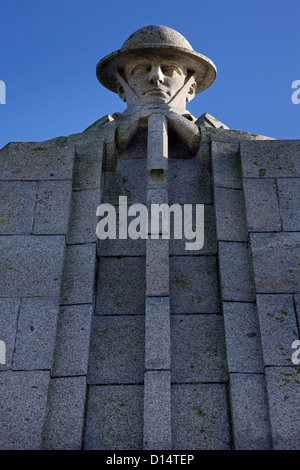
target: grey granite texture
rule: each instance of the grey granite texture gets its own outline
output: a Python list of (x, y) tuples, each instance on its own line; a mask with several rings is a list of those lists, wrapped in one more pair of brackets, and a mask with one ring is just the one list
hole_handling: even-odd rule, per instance
[(145, 369), (152, 370), (159, 369), (161, 370), (166, 369), (170, 369), (170, 302), (169, 297), (148, 297), (146, 301), (145, 332)]
[(264, 369), (262, 354), (261, 341), (258, 318), (254, 303), (238, 302), (223, 302), (223, 308), (227, 358), (229, 372), (263, 373)]
[(230, 391), (232, 415), (233, 435), (234, 450), (272, 450), (272, 439), (268, 413), (268, 405), (266, 395), (266, 391), (264, 375), (256, 374), (230, 374)]
[(53, 352), (57, 321), (58, 311), (58, 299), (52, 298), (26, 298), (22, 300), (18, 322), (17, 334), (13, 362), (13, 370), (27, 370), (50, 369), (52, 365)]
[(217, 236), (218, 240), (228, 241), (245, 242), (248, 240), (248, 235), (245, 217), (245, 207), (244, 198), (242, 190), (222, 188), (215, 188), (216, 220)]
[(219, 242), (219, 261), (221, 285), (221, 290), (223, 301), (241, 301), (250, 302), (255, 300), (254, 294), (250, 255), (247, 243), (231, 242)]
[(169, 240), (165, 239), (148, 239), (146, 242), (146, 296), (169, 296)]
[(32, 229), (36, 192), (36, 182), (20, 181), (0, 181), (0, 198), (1, 202), (0, 219), (0, 235), (11, 234), (29, 234)]
[(218, 313), (220, 309), (218, 280), (216, 260), (214, 256), (175, 256), (170, 258), (170, 291), (171, 313)]
[(169, 159), (168, 172), (168, 184), (169, 204), (177, 203), (180, 204), (201, 204), (212, 204), (212, 193), (210, 179), (210, 175), (208, 171), (201, 170), (200, 163), (196, 157), (192, 159)]
[(5, 351), (4, 364), (0, 362), (0, 371), (2, 370), (9, 369), (11, 366), (15, 343), (17, 325), (17, 321), (20, 305), (20, 299), (16, 299), (2, 298), (0, 301), (0, 340), (4, 342), (5, 347)]
[(265, 366), (282, 366), (291, 364), (291, 345), (294, 340), (298, 339), (299, 335), (294, 307), (293, 295), (267, 295), (257, 294), (257, 307), (262, 341), (264, 361)]
[(266, 367), (266, 376), (268, 399), (270, 410), (270, 416), (273, 440), (273, 445), (275, 450), (299, 450), (300, 446), (300, 436), (298, 427), (300, 411), (300, 388), (299, 384), (300, 368), (296, 367)]
[(278, 190), (283, 227), (284, 231), (300, 231), (300, 209), (299, 211), (300, 203), (300, 178), (281, 178), (277, 180)]
[(237, 189), (242, 189), (242, 180), (240, 158), (238, 151), (239, 147), (238, 144), (234, 143), (212, 142), (211, 146), (212, 160), (213, 173), (214, 183), (216, 187), (230, 188)]
[(5, 236), (1, 237), (0, 253), (0, 271), (2, 274), (0, 280), (0, 295), (5, 297), (14, 296), (32, 297), (35, 296), (50, 296), (55, 297), (59, 295), (61, 273), (65, 241), (63, 236), (29, 236), (21, 235), (19, 236)]
[(143, 385), (109, 385), (107, 386), (93, 386), (89, 387), (86, 422), (85, 427), (84, 450), (141, 450), (143, 447)]
[(115, 204), (119, 204), (119, 196), (127, 196), (128, 200), (128, 204), (139, 203), (145, 204), (146, 200), (146, 159), (118, 160), (116, 172), (106, 172), (104, 178), (103, 196), (102, 201), (106, 203)]
[(60, 308), (58, 317), (57, 332), (55, 342), (55, 352), (52, 371), (52, 376), (74, 376), (87, 374), (91, 320), (93, 309), (91, 304), (64, 306)]
[(145, 350), (144, 345), (144, 316), (134, 315), (136, 316), (94, 316), (92, 323), (92, 330), (90, 350), (89, 371), (88, 380), (89, 384), (118, 384), (143, 383)]
[(258, 293), (300, 293), (300, 232), (281, 232), (279, 233), (251, 233), (250, 237), (252, 258), (253, 262), (255, 287)]
[(99, 315), (126, 314), (144, 314), (145, 306), (145, 258), (141, 257), (129, 257), (117, 258), (99, 258), (97, 295), (95, 312)]
[(41, 447), (43, 426), (47, 396), (49, 380), (49, 371), (4, 371), (0, 373), (0, 433), (1, 437), (0, 446), (1, 450), (37, 450)]
[(168, 450), (172, 449), (171, 422), (171, 382), (170, 384), (171, 375), (170, 371), (149, 371), (145, 373), (144, 386), (144, 432), (143, 436), (144, 440), (144, 450)]
[(173, 385), (171, 390), (172, 400), (172, 444), (174, 449), (179, 450), (230, 450), (230, 436), (227, 409), (226, 384), (202, 384), (200, 385)]
[(253, 179), (243, 179), (246, 208), (248, 228), (249, 231), (260, 232), (266, 232), (281, 231), (281, 224), (279, 206), (277, 196), (277, 189), (275, 179), (259, 179), (255, 178)]
[(66, 378), (55, 378), (50, 380), (49, 397), (47, 407), (47, 411), (44, 428), (42, 450), (80, 450), (82, 446), (82, 436), (84, 421), (84, 415), (86, 395), (86, 377), (68, 377)]
[(67, 238), (67, 244), (74, 244), (94, 242), (97, 240), (96, 229), (97, 221), (96, 212), (97, 208), (100, 203), (100, 190), (97, 189), (93, 190), (89, 190), (73, 191), (72, 195), (70, 211), (70, 217)]

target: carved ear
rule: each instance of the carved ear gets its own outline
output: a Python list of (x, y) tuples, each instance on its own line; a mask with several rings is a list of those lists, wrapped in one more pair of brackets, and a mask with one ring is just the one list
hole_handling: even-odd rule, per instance
[(196, 82), (194, 81), (191, 85), (188, 91), (188, 93), (186, 98), (186, 102), (187, 102), (191, 101), (194, 97), (196, 93)]
[(125, 90), (124, 89), (122, 85), (118, 82), (117, 83), (117, 91), (120, 98), (125, 102), (126, 102)]

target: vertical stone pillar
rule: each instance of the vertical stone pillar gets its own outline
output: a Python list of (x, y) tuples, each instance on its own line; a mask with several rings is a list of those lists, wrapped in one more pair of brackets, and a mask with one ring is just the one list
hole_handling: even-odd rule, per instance
[[(149, 238), (146, 245), (146, 297), (145, 340), (145, 366), (144, 389), (144, 449), (155, 449), (166, 450), (171, 449), (171, 406), (170, 339), (170, 310), (169, 287), (169, 233), (163, 233), (158, 224), (155, 231), (152, 225), (153, 216), (149, 228)], [(163, 114), (154, 114), (149, 117), (148, 126), (147, 171), (147, 202), (150, 215), (152, 206), (158, 209), (158, 204), (164, 204), (168, 203), (167, 188), (168, 146), (167, 123)], [(157, 212), (158, 218), (159, 222), (159, 212)]]

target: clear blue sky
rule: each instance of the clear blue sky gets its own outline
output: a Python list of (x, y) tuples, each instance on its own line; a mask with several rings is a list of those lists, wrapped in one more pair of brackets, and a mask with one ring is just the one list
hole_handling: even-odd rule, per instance
[(291, 100), (293, 81), (300, 80), (300, 0), (192, 0), (188, 1), (166, 0), (110, 0), (0, 0), (1, 18), (0, 41), (1, 48), (0, 79), (6, 83), (6, 105), (0, 104), (0, 148), (12, 141), (41, 141), (64, 135), (80, 132), (104, 115), (124, 110), (124, 105), (118, 96), (102, 87), (96, 79), (95, 68), (98, 60), (107, 54), (120, 48), (129, 35), (141, 27), (152, 24), (166, 25), (182, 33), (196, 50), (213, 60), (218, 70), (217, 80), (210, 88), (195, 98), (187, 108), (196, 118), (206, 111), (233, 129), (244, 130), (280, 139), (300, 139), (300, 105), (294, 105)]

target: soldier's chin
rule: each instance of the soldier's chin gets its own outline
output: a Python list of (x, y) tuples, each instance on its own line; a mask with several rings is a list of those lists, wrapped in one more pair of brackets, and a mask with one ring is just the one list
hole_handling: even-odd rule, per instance
[(170, 98), (167, 93), (159, 91), (152, 91), (154, 92), (149, 92), (143, 96), (143, 102), (147, 104), (153, 104), (151, 103), (160, 104), (165, 104), (169, 102)]

